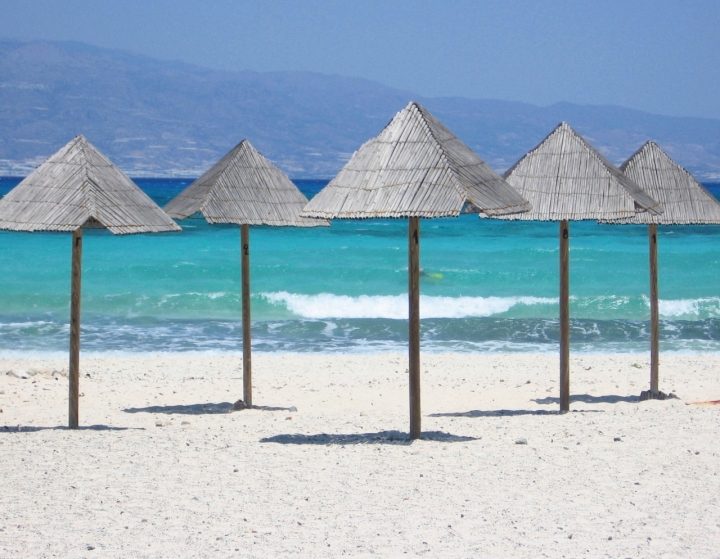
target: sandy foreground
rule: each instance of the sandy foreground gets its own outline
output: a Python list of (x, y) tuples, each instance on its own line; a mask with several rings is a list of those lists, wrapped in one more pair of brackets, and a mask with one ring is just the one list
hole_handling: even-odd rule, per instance
[(423, 355), (423, 441), (408, 442), (407, 358), (403, 355), (254, 355), (254, 409), (232, 412), (232, 403), (243, 395), (238, 356), (166, 356), (83, 359), (81, 367), (80, 431), (68, 431), (66, 360), (0, 360), (0, 557), (286, 557), (389, 556), (464, 557), (720, 557), (720, 406), (697, 406), (688, 402), (720, 399), (720, 355), (666, 355), (661, 362), (661, 390), (676, 392), (680, 400), (637, 402), (637, 396), (650, 382), (646, 355), (572, 357), (572, 414), (557, 415), (557, 356), (443, 354)]

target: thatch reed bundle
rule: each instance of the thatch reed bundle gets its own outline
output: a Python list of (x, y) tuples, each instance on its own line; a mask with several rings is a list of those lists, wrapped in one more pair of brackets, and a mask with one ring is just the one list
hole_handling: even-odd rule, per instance
[(569, 411), (570, 385), (569, 354), (569, 220), (597, 220), (631, 218), (639, 211), (655, 215), (662, 213), (662, 208), (658, 202), (646, 194), (637, 184), (627, 177), (567, 124), (563, 122), (536, 147), (524, 156), (504, 174), (505, 180), (532, 203), (532, 210), (524, 214), (497, 217), (504, 219), (559, 221), (560, 271), (560, 412)]
[(69, 427), (74, 429), (79, 427), (79, 376), (82, 234), (83, 228), (106, 228), (114, 234), (154, 233), (181, 230), (168, 216), (124, 174), (82, 136), (78, 136), (47, 160), (0, 200), (0, 229), (15, 231), (43, 231), (72, 232), (71, 302), (69, 376)]
[(656, 143), (649, 141), (619, 167), (627, 176), (638, 184), (644, 191), (662, 204), (665, 211), (661, 214), (639, 213), (630, 218), (614, 221), (615, 223), (648, 224), (650, 287), (650, 336), (651, 354), (650, 389), (640, 396), (651, 398), (665, 398), (659, 389), (659, 312), (658, 267), (657, 253), (658, 249), (658, 225), (713, 224), (720, 224), (720, 202), (688, 172), (669, 157)]
[(75, 231), (81, 228), (106, 228), (114, 234), (150, 233), (181, 230), (178, 226), (140, 189), (86, 139), (82, 136), (77, 136), (29, 175), (0, 201), (0, 229), (19, 231)]
[(231, 223), (243, 225), (260, 225), (310, 227), (329, 225), (327, 221), (300, 217), (300, 213), (308, 202), (306, 198), (284, 173), (255, 149), (248, 140), (243, 140), (199, 178), (164, 207), (165, 213), (176, 219), (183, 219), (200, 212), (210, 224)]
[(720, 202), (686, 170), (670, 158), (655, 142), (648, 141), (619, 168), (623, 173), (637, 184), (645, 192), (660, 203), (664, 210), (661, 215), (642, 212), (623, 220), (618, 221), (622, 223), (658, 224), (667, 225), (699, 224), (720, 224)]
[(545, 221), (618, 219), (634, 217), (637, 211), (646, 211), (652, 214), (662, 213), (659, 204), (644, 192), (567, 124), (563, 122), (536, 147), (524, 156), (503, 175), (507, 182), (531, 203), (532, 209), (527, 213), (510, 215), (506, 219)]
[(366, 218), (457, 217), (468, 203), (490, 215), (502, 215), (530, 209), (527, 202), (505, 183), (503, 179), (438, 120), (419, 104), (411, 101), (404, 110), (400, 111), (379, 135), (362, 145), (332, 181), (310, 201), (302, 214), (313, 217), (362, 219)]
[(314, 217), (363, 219), (368, 218), (408, 218), (409, 375), (410, 393), (410, 435), (413, 439), (421, 437), (420, 373), (419, 256), (419, 218), (458, 216), (463, 211), (483, 212), (488, 216), (502, 215), (529, 210), (528, 202), (510, 187), (507, 183), (439, 121), (417, 103), (412, 102), (395, 116), (380, 134), (363, 145), (330, 183), (308, 203), (302, 215)]
[(250, 250), (249, 225), (260, 225), (306, 227), (329, 226), (328, 220), (303, 217), (299, 215), (307, 203), (307, 199), (285, 174), (257, 151), (247, 140), (243, 140), (200, 177), (166, 205), (164, 209), (171, 216), (177, 219), (184, 219), (200, 212), (210, 224), (232, 223), (241, 225), (241, 261), (243, 348), (243, 399), (236, 404), (243, 407), (252, 407), (251, 317), (250, 298)]

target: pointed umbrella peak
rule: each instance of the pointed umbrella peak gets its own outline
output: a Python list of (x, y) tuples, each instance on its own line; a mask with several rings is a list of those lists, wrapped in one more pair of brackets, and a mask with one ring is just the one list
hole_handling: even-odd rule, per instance
[(526, 200), (520, 196), (493, 170), (434, 116), (417, 102), (409, 102), (377, 136), (364, 143), (329, 184), (309, 202), (302, 214), (313, 217), (362, 219), (371, 218), (437, 217), (458, 216), (469, 201), (476, 210), (492, 214), (526, 211), (529, 207)]
[(549, 221), (622, 219), (634, 216), (636, 212), (662, 213), (661, 205), (624, 174), (582, 136), (567, 123), (562, 121), (547, 137), (512, 166), (503, 176), (509, 183), (531, 202), (533, 208), (529, 213), (503, 217), (507, 219)]
[(20, 231), (75, 231), (84, 227), (93, 228), (106, 228), (114, 234), (150, 233), (181, 230), (178, 226), (131, 180), (84, 137), (78, 135), (49, 158), (0, 200), (0, 229)]
[(202, 214), (209, 223), (233, 223), (243, 225), (294, 226), (302, 227), (329, 226), (326, 220), (301, 217), (300, 213), (308, 200), (292, 182), (287, 175), (255, 149), (248, 140), (244, 138), (207, 171), (165, 206), (165, 211), (176, 219), (184, 219), (198, 213)]
[(677, 163), (654, 141), (649, 141), (644, 144), (626, 161), (621, 166), (622, 171), (662, 205), (665, 211), (660, 215), (640, 213), (623, 220), (615, 220), (611, 222), (666, 225), (679, 224), (720, 224), (720, 202), (684, 168)]

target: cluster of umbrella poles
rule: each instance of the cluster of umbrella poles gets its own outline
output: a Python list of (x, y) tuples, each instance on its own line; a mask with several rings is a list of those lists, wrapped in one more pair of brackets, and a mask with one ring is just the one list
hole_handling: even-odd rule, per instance
[(659, 322), (657, 276), (657, 224), (720, 224), (720, 203), (699, 183), (653, 142), (646, 143), (618, 169), (569, 126), (563, 122), (501, 177), (421, 105), (411, 102), (375, 137), (361, 146), (336, 177), (309, 202), (282, 172), (244, 140), (164, 207), (164, 211), (81, 135), (77, 137), (51, 157), (0, 200), (0, 230), (72, 232), (71, 310), (69, 376), (69, 428), (78, 428), (82, 229), (105, 228), (114, 234), (155, 233), (181, 230), (175, 222), (200, 213), (210, 223), (232, 223), (241, 225), (243, 360), (243, 406), (252, 407), (249, 256), (250, 252), (249, 225), (312, 227), (329, 225), (329, 219), (408, 218), (408, 246), (410, 438), (421, 437), (419, 276), (420, 218), (456, 217), (461, 213), (478, 213), (481, 218), (559, 222), (560, 274), (560, 412), (570, 410), (569, 332), (569, 221), (593, 220), (605, 223), (648, 225), (650, 262), (651, 344), (651, 378), (648, 398), (665, 396), (659, 390)]

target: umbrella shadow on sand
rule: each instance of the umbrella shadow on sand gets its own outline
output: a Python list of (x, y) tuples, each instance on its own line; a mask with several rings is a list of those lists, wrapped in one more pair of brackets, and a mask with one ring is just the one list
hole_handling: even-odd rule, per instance
[[(639, 396), (633, 396), (608, 395), (600, 396), (594, 396), (587, 394), (576, 394), (570, 396), (570, 403), (579, 402), (591, 404), (605, 403), (609, 403), (613, 404), (621, 402), (639, 402)], [(559, 403), (559, 398), (555, 397), (546, 397), (532, 400), (538, 404), (546, 405)]]
[[(22, 425), (10, 426), (6, 425), (0, 427), (0, 434), (5, 433), (34, 432), (50, 430), (68, 431), (72, 429), (66, 426), (36, 426)], [(103, 425), (90, 425), (88, 426), (81, 426), (72, 430), (89, 431), (114, 431), (137, 430), (144, 430), (144, 428), (124, 427), (118, 427)]]
[[(466, 417), (470, 418), (493, 417), (507, 417), (531, 415), (559, 415), (563, 413), (558, 410), (517, 410), (501, 409), (499, 410), (471, 410), (464, 412), (452, 412), (431, 414), (430, 417)], [(604, 410), (570, 410), (574, 412), (591, 413), (602, 413)], [(553, 403), (557, 403), (558, 399), (556, 397)], [(537, 403), (546, 403), (542, 402)]]
[[(221, 402), (219, 403), (206, 403), (182, 405), (151, 406), (140, 408), (127, 408), (122, 411), (128, 413), (153, 413), (191, 415), (198, 415), (225, 414), (237, 411), (233, 403), (227, 402)], [(252, 406), (252, 410), (269, 411), (296, 411), (296, 409), (291, 407)]]
[(430, 414), (430, 417), (468, 417), (470, 418), (485, 417), (514, 416), (533, 415), (556, 415), (560, 412), (553, 410), (554, 411), (544, 410), (512, 410), (502, 409), (500, 410), (472, 410), (464, 412), (451, 412)]
[[(328, 434), (324, 433), (311, 435), (295, 434), (283, 434), (260, 439), (260, 443), (272, 443), (302, 445), (347, 445), (380, 444), (408, 445), (413, 442), (408, 433), (393, 430), (371, 433), (339, 434)], [(468, 442), (480, 439), (474, 437), (460, 436), (438, 431), (422, 432), (421, 439), (425, 441), (434, 441), (446, 443), (457, 442)]]

